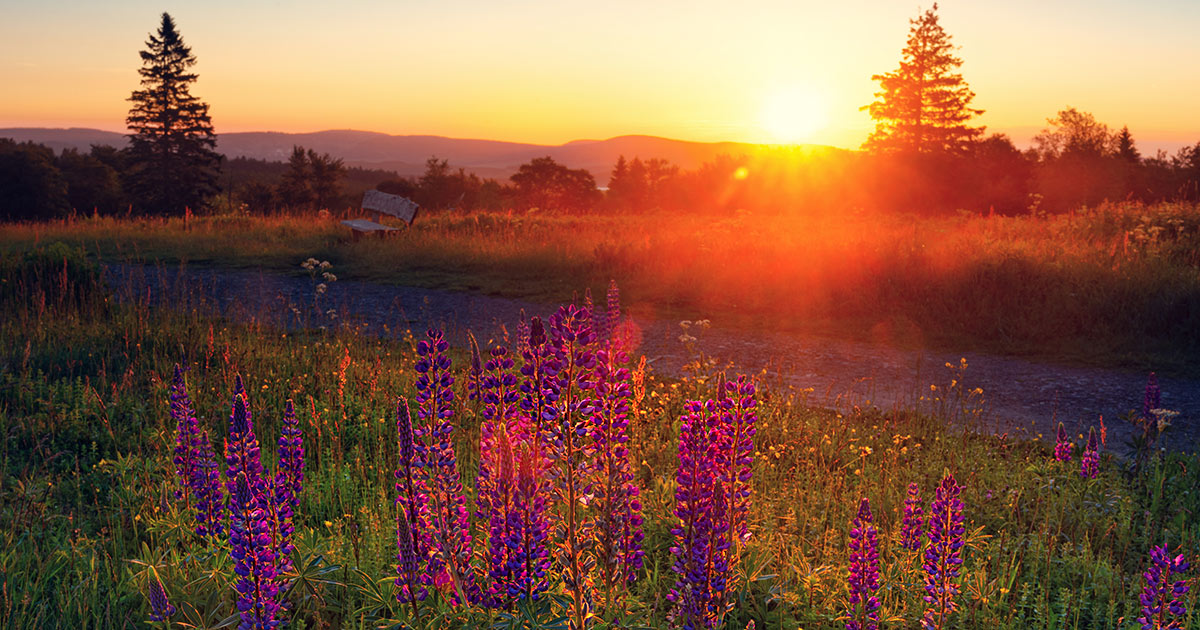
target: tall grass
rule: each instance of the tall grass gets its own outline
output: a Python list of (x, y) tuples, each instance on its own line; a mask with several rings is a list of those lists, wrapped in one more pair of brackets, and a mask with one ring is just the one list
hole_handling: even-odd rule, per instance
[(196, 219), (185, 227), (181, 220), (85, 219), (55, 224), (0, 226), (0, 248), (23, 251), (47, 239), (73, 243), (107, 259), (199, 262), (239, 266), (262, 266), (295, 272), (297, 263), (312, 254), (333, 261), (344, 278), (358, 278), (565, 302), (585, 286), (601, 292), (614, 277), (622, 285), (629, 306), (640, 312), (701, 312), (777, 328), (816, 328), (888, 342), (947, 344), (1016, 353), (1141, 365), (1168, 363), (1193, 367), (1200, 340), (1192, 332), (1200, 326), (1200, 207), (1184, 204), (1126, 204), (1086, 208), (1064, 214), (1015, 217), (964, 215), (948, 218), (915, 218), (848, 211), (836, 216), (648, 214), (635, 216), (490, 213), (424, 213), (413, 226), (392, 239), (354, 242), (336, 220), (302, 216), (218, 216)]

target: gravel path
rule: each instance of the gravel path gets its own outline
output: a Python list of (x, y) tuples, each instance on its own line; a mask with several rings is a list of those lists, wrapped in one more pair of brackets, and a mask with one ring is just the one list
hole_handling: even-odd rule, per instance
[[(801, 389), (811, 388), (810, 401), (840, 409), (853, 405), (881, 407), (930, 405), (931, 384), (937, 384), (942, 393), (955, 375), (945, 364), (957, 366), (964, 357), (969, 366), (961, 375), (964, 392), (981, 387), (985, 401), (980, 423), (987, 430), (1052, 435), (1056, 416), (1073, 435), (1083, 433), (1103, 415), (1109, 430), (1110, 444), (1121, 444), (1129, 437), (1131, 427), (1117, 418), (1131, 409), (1141, 409), (1147, 374), (1139, 372), (1057, 365), (995, 355), (906, 350), (866, 343), (765, 331), (724, 328), (716, 320), (709, 329), (690, 329), (697, 348), (709, 356), (734, 361), (738, 369), (756, 371), (766, 368), (769, 374)], [(503, 337), (505, 327), (514, 332), (521, 313), (547, 317), (556, 306), (474, 294), (395, 286), (369, 282), (340, 280), (331, 284), (319, 303), (321, 310), (336, 308), (342, 323), (358, 326), (367, 334), (387, 335), (407, 329), (422, 331), (430, 326), (443, 326), (452, 342), (463, 343), (469, 328), (482, 343)], [(258, 271), (207, 268), (165, 268), (137, 265), (108, 265), (104, 273), (119, 294), (146, 296), (155, 301), (178, 302), (183, 295), (201, 295), (224, 315), (238, 320), (270, 314), (275, 326), (314, 326), (327, 321), (319, 316), (313, 302), (315, 282), (308, 277)], [(1171, 448), (1194, 450), (1200, 416), (1200, 380), (1159, 378), (1163, 407), (1181, 412), (1164, 441)], [(690, 357), (680, 339), (679, 321), (636, 319), (642, 339), (639, 349), (658, 371), (676, 375)]]

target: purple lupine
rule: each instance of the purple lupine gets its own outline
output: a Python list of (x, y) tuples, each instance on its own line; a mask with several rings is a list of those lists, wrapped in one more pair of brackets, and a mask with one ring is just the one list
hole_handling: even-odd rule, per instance
[(924, 556), (925, 585), (927, 606), (921, 622), (924, 630), (941, 629), (947, 627), (947, 620), (957, 607), (954, 597), (959, 591), (959, 585), (956, 581), (962, 561), (961, 549), (964, 544), (963, 503), (959, 498), (961, 491), (952, 474), (947, 473), (936, 490), (934, 500), (931, 505), (928, 522), (928, 535), (929, 543)]
[(878, 612), (881, 605), (877, 595), (880, 576), (877, 532), (874, 526), (868, 499), (864, 497), (860, 502), (857, 514), (852, 521), (849, 541), (850, 555), (850, 563), (848, 580), (850, 609), (847, 614), (850, 620), (846, 623), (845, 630), (877, 630), (879, 619)]
[(487, 556), (490, 581), (484, 600), (485, 605), (501, 608), (509, 608), (513, 599), (511, 594), (516, 588), (516, 577), (510, 560), (514, 550), (510, 546), (511, 536), (510, 527), (513, 523), (512, 515), (517, 512), (516, 499), (516, 478), (513, 447), (506, 430), (501, 426), (493, 437), (492, 454), (487, 458), (490, 468), (486, 514), (488, 534), (488, 545)]
[(1089, 436), (1086, 447), (1083, 452), (1081, 458), (1081, 468), (1080, 473), (1083, 478), (1088, 479), (1093, 479), (1097, 477), (1099, 473), (1099, 461), (1100, 459), (1099, 448), (1095, 427), (1089, 428)]
[(756, 388), (753, 380), (744, 375), (739, 375), (733, 382), (726, 382), (721, 378), (717, 403), (721, 411), (719, 416), (720, 446), (723, 453), (722, 471), (730, 505), (729, 521), (736, 549), (750, 537), (747, 518), (751, 502), (751, 482), (754, 453), (754, 437), (756, 433)]
[(591, 568), (594, 564), (591, 544), (594, 523), (580, 505), (591, 492), (588, 466), (590, 458), (586, 441), (589, 421), (595, 411), (594, 388), (594, 372), (597, 362), (591, 346), (594, 339), (589, 311), (569, 305), (560, 308), (550, 319), (550, 344), (559, 367), (556, 377), (559, 398), (557, 403), (558, 419), (552, 428), (559, 466), (553, 487), (562, 512), (556, 524), (555, 534), (559, 554), (558, 563), (563, 570), (564, 587), (571, 599), (567, 625), (574, 630), (583, 630), (590, 611)]
[(190, 508), (191, 498), (189, 490), (197, 477), (195, 470), (195, 444), (200, 431), (193, 406), (187, 393), (183, 370), (177, 363), (174, 367), (174, 374), (170, 388), (170, 414), (176, 425), (173, 458), (179, 485), (174, 493), (177, 500), (184, 500)]
[(1072, 445), (1063, 424), (1060, 422), (1057, 428), (1056, 443), (1054, 449), (1054, 460), (1062, 462), (1070, 462), (1072, 455)]
[(426, 481), (431, 511), (430, 523), (435, 545), (429, 564), (429, 572), (436, 582), (448, 582), (453, 585), (452, 601), (465, 606), (476, 600), (477, 588), (471, 563), (472, 547), (469, 519), (452, 439), (454, 394), (452, 389), (451, 360), (445, 353), (449, 345), (440, 329), (428, 329), (427, 340), (422, 340), (417, 347), (418, 358), (415, 365), (418, 415), (424, 426), (414, 428), (416, 460), (421, 468), (421, 477)]
[(1186, 579), (1179, 579), (1172, 581), (1172, 575), (1187, 573), (1190, 565), (1182, 554), (1172, 557), (1166, 544), (1152, 548), (1150, 556), (1151, 563), (1144, 575), (1146, 584), (1140, 596), (1142, 616), (1137, 619), (1143, 630), (1161, 630), (1182, 628), (1186, 609), (1182, 598), (1190, 590)]
[(544, 458), (530, 446), (522, 446), (517, 456), (517, 481), (515, 493), (514, 510), (509, 512), (508, 537), (510, 574), (512, 578), (509, 597), (518, 601), (536, 602), (548, 586), (547, 574), (550, 569), (550, 562), (547, 544), (549, 526), (546, 516), (545, 483), (541, 473)]
[(919, 487), (915, 482), (909, 484), (907, 490), (907, 496), (904, 503), (904, 512), (901, 529), (900, 542), (901, 547), (915, 552), (920, 549), (923, 530), (923, 510), (919, 496)]
[(252, 416), (244, 392), (235, 394), (229, 426), (229, 434), (225, 444), (227, 494), (232, 498), (237, 489), (237, 475), (244, 472), (253, 491), (266, 496), (266, 485), (264, 479), (264, 471), (261, 461), (260, 446), (254, 431)]
[(177, 363), (171, 387), (170, 400), (171, 415), (176, 421), (176, 441), (173, 460), (182, 488), (175, 493), (176, 499), (185, 499), (190, 509), (194, 510), (197, 523), (195, 530), (199, 536), (219, 536), (223, 531), (223, 497), (219, 480), (220, 475), (212, 445), (206, 432), (202, 433), (187, 391), (183, 371)]
[(149, 600), (151, 608), (150, 619), (153, 622), (166, 622), (176, 612), (176, 608), (170, 604), (166, 591), (160, 579), (156, 574), (150, 583), (150, 589)]
[(535, 450), (543, 460), (539, 465), (540, 470), (553, 473), (547, 469), (556, 458), (559, 445), (554, 444), (553, 430), (559, 415), (557, 405), (560, 395), (558, 376), (560, 365), (540, 318), (534, 317), (530, 322), (527, 340), (524, 346), (520, 388), (521, 395), (520, 408), (528, 420), (528, 435)]
[[(418, 626), (422, 625), (418, 602), (424, 598), (425, 594), (424, 587), (418, 589), (420, 565), (415, 546), (414, 533), (404, 510), (400, 508), (397, 512), (397, 570), (398, 574), (396, 594), (396, 599), (402, 603), (411, 603), (414, 615)], [(419, 592), (417, 598), (410, 595)]]
[(1150, 419), (1152, 410), (1161, 408), (1161, 391), (1158, 384), (1156, 374), (1152, 371), (1149, 375), (1145, 390), (1143, 409), (1143, 418)]
[(727, 517), (729, 513), (720, 468), (721, 459), (714, 444), (713, 435), (718, 413), (716, 404), (689, 401), (681, 418), (675, 493), (676, 505), (675, 513), (680, 522), (672, 530), (675, 540), (671, 550), (675, 557), (673, 568), (677, 578), (668, 598), (674, 605), (673, 616), (681, 627), (690, 630), (711, 629), (719, 627), (725, 611), (725, 592), (727, 584), (729, 538)]
[(293, 401), (289, 399), (286, 403), (280, 437), (278, 441), (278, 468), (272, 480), (273, 492), (273, 513), (276, 520), (277, 537), (276, 542), (280, 565), (279, 574), (292, 570), (292, 561), (291, 556), (295, 548), (292, 539), (294, 532), (294, 517), (299, 504), (299, 497), (303, 486), (304, 470), (304, 453), (302, 433), (294, 409)]
[(594, 503), (596, 514), (597, 563), (606, 594), (605, 606), (611, 605), (619, 585), (632, 582), (642, 565), (643, 552), (641, 546), (643, 537), (640, 493), (630, 469), (628, 447), (628, 425), (632, 394), (629, 370), (621, 365), (627, 361), (623, 352), (609, 348), (597, 351), (594, 391), (596, 403), (590, 428), (595, 465)]
[(225, 504), (220, 481), (220, 468), (208, 432), (204, 432), (198, 436), (193, 446), (196, 455), (195, 475), (190, 487), (195, 501), (193, 505), (197, 520), (196, 533), (201, 536), (210, 536), (214, 540), (224, 532)]
[(276, 577), (277, 558), (272, 543), (268, 511), (262, 507), (271, 500), (253, 488), (253, 484), (245, 471), (238, 471), (234, 482), (235, 488), (231, 501), (230, 554), (233, 560), (236, 577), (237, 609), (241, 619), (239, 629), (244, 630), (268, 630), (276, 627), (279, 622), (276, 617), (280, 610), (279, 586)]
[(397, 440), (399, 460), (395, 478), (397, 517), (398, 573), (396, 598), (400, 603), (413, 603), (414, 613), (418, 615), (416, 603), (427, 598), (427, 587), (434, 582), (426, 569), (429, 552), (433, 547), (432, 537), (429, 525), (428, 499), (417, 462), (414, 441), (414, 433), (407, 401), (400, 397), (397, 402)]
[(495, 467), (494, 457), (499, 453), (494, 448), (494, 436), (502, 429), (517, 443), (524, 443), (526, 430), (519, 408), (520, 392), (517, 387), (517, 377), (513, 370), (514, 362), (505, 347), (497, 347), (490, 350), (490, 357), (481, 368), (478, 390), (479, 400), (483, 403), (480, 442), (480, 459), (476, 482), (476, 516), (480, 519), (486, 519), (490, 510), (489, 506), (491, 470)]

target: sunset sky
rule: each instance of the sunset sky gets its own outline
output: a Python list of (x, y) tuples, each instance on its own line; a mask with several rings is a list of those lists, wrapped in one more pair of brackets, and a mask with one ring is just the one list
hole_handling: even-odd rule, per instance
[[(518, 2), (434, 1), (330, 3), (246, 0), (205, 2), (0, 1), (0, 127), (89, 127), (123, 132), (129, 93), (138, 86), (139, 51), (166, 9), (199, 60), (193, 92), (209, 103), (217, 132), (352, 129), (557, 144), (577, 139), (646, 134), (701, 141), (804, 142), (858, 148), (873, 126), (860, 107), (874, 100), (871, 75), (896, 69), (911, 19), (930, 4), (881, 0), (755, 2), (701, 1)], [(1117, 128), (1127, 123), (1144, 152), (1200, 142), (1200, 3), (1192, 0), (1109, 1), (1012, 0), (1008, 2), (946, 0), (938, 6), (942, 24), (960, 47), (963, 75), (977, 95), (974, 105), (988, 111), (978, 121), (1024, 144), (1059, 110), (1072, 105)]]

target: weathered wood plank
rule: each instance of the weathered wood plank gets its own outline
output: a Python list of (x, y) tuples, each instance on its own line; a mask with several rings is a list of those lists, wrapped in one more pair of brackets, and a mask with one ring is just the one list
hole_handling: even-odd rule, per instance
[(419, 205), (404, 197), (390, 194), (375, 190), (369, 190), (364, 193), (361, 208), (371, 210), (392, 216), (402, 220), (407, 224), (411, 224), (414, 219)]
[(387, 226), (365, 219), (357, 219), (353, 220), (343, 220), (341, 223), (348, 226), (353, 230), (363, 232), (397, 231), (398, 228)]

